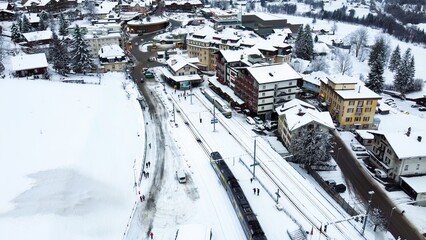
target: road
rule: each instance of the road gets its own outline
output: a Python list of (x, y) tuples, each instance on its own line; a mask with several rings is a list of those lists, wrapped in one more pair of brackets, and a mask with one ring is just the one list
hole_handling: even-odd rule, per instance
[[(368, 191), (373, 191), (375, 192), (372, 199), (372, 207), (381, 209), (387, 220), (391, 216), (392, 209), (395, 205), (378, 184), (363, 168), (357, 160), (352, 154), (349, 148), (340, 137), (337, 131), (334, 133), (336, 141), (336, 148), (341, 150), (335, 151), (338, 155), (336, 161), (343, 173), (346, 179), (348, 179), (355, 190), (358, 194), (360, 196), (367, 202), (369, 198)], [(396, 239), (399, 235), (403, 239), (407, 239), (411, 240), (418, 239), (425, 239), (406, 217), (397, 209), (395, 209), (389, 221), (389, 230)]]

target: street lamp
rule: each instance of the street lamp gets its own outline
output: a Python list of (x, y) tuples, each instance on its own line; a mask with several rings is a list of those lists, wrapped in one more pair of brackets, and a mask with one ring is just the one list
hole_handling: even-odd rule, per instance
[(343, 148), (339, 147), (337, 150), (336, 161), (338, 161), (339, 154), (341, 149)]
[(369, 191), (368, 193), (370, 196), (368, 203), (368, 205), (365, 217), (363, 226), (362, 231), (362, 233), (360, 234), (364, 235), (364, 233), (367, 221), (369, 211), (371, 206), (372, 198), (375, 192), (373, 191)]
[(387, 223), (387, 229), (389, 229), (389, 225), (390, 225), (391, 218), (395, 209), (396, 209), (396, 206), (394, 206), (391, 210)]

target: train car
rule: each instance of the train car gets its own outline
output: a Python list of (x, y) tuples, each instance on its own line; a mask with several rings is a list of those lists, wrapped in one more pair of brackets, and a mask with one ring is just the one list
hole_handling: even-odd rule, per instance
[(244, 193), (241, 187), (219, 152), (211, 152), (211, 164), (215, 171), (222, 184), (226, 190), (228, 195), (235, 210), (242, 226), (244, 232), (248, 240), (266, 240), (266, 237), (255, 214), (253, 212), (249, 203), (246, 198)]
[(222, 100), (215, 96), (213, 92), (208, 89), (202, 89), (201, 91), (206, 98), (212, 103), (214, 103), (215, 107), (227, 118), (231, 118), (232, 116), (232, 111), (227, 104), (222, 101)]

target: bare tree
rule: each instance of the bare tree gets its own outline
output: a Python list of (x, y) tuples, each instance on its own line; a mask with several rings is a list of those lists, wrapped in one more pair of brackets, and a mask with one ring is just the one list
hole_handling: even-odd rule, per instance
[(355, 56), (358, 58), (363, 51), (362, 51), (365, 46), (367, 45), (368, 37), (368, 29), (364, 27), (362, 27), (357, 30), (350, 35), (350, 42), (353, 47), (354, 45), (355, 51)]
[(329, 66), (326, 59), (323, 57), (316, 57), (310, 64), (311, 71), (315, 72), (320, 71), (324, 71), (322, 72), (328, 73), (329, 67)]
[(338, 71), (342, 73), (343, 76), (346, 73), (351, 73), (353, 66), (352, 60), (350, 54), (345, 52), (342, 50), (337, 49), (336, 54), (336, 67)]
[(385, 230), (386, 228), (387, 219), (385, 218), (383, 213), (380, 209), (376, 208), (374, 208), (371, 212), (369, 217), (374, 226), (374, 230), (375, 232), (378, 226), (380, 230)]

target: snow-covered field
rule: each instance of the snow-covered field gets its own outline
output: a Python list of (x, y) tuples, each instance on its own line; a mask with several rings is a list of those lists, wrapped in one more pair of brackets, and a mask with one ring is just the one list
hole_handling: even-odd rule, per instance
[(0, 239), (89, 239), (120, 239), (124, 232), (132, 206), (136, 198), (134, 186), (134, 171), (133, 166), (135, 159), (141, 159), (144, 138), (138, 136), (138, 132), (143, 133), (143, 120), (138, 102), (135, 100), (137, 93), (130, 83), (126, 89), (131, 96), (130, 100), (122, 84), (124, 77), (122, 73), (104, 74), (101, 85), (89, 84), (71, 84), (44, 80), (0, 79), (0, 111), (3, 115), (0, 119), (0, 157), (2, 164), (0, 171)]

